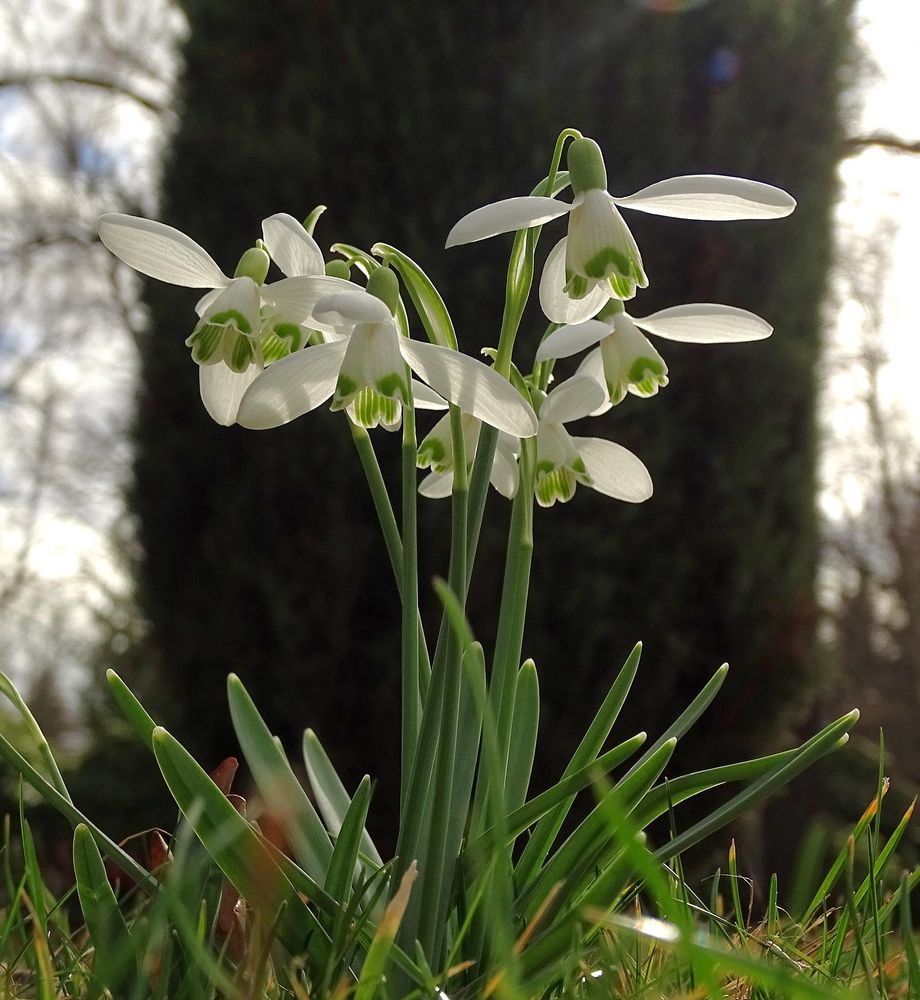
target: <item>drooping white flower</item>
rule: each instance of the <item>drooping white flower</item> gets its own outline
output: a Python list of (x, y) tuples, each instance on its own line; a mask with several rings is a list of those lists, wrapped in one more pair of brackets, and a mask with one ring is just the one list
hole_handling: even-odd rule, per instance
[(773, 327), (756, 314), (736, 307), (710, 303), (688, 304), (664, 309), (643, 318), (633, 318), (626, 313), (621, 302), (612, 299), (601, 311), (596, 319), (565, 326), (551, 333), (540, 346), (536, 355), (537, 361), (570, 356), (596, 344), (600, 345), (578, 370), (586, 374), (596, 375), (606, 388), (610, 404), (616, 405), (624, 399), (627, 392), (643, 397), (655, 395), (659, 388), (668, 385), (667, 367), (663, 358), (640, 329), (665, 339), (693, 343), (734, 343), (761, 340), (771, 335)]
[(538, 503), (545, 508), (571, 499), (579, 483), (611, 497), (633, 503), (642, 502), (650, 497), (653, 489), (650, 476), (642, 461), (627, 449), (611, 441), (597, 438), (572, 437), (563, 424), (588, 416), (604, 404), (605, 390), (596, 380), (586, 375), (576, 375), (551, 390), (540, 407), (534, 491)]
[(537, 422), (533, 410), (512, 385), (483, 363), (451, 349), (399, 336), (394, 319), (398, 287), (394, 273), (383, 266), (372, 273), (366, 291), (343, 291), (324, 297), (315, 303), (314, 317), (344, 333), (344, 339), (309, 347), (275, 363), (256, 378), (243, 396), (237, 422), (252, 429), (263, 429), (287, 423), (332, 398), (332, 409), (344, 409), (359, 401), (353, 415), (366, 426), (395, 426), (401, 407), (409, 401), (409, 368), (443, 398), (476, 417), (519, 438), (536, 434)]
[[(311, 321), (311, 307), (322, 296), (351, 284), (323, 275), (323, 255), (313, 239), (293, 217), (281, 213), (263, 221), (264, 246), (247, 250), (231, 279), (205, 250), (181, 231), (156, 221), (110, 212), (99, 218), (99, 236), (104, 245), (124, 262), (145, 275), (179, 286), (211, 289), (195, 305), (199, 320), (187, 342), (198, 365), (202, 401), (214, 420), (225, 425), (234, 423), (243, 393), (267, 363), (302, 345), (302, 325)], [(281, 281), (265, 285), (270, 255), (287, 277)]]
[(541, 297), (549, 318), (556, 322), (580, 322), (594, 312), (580, 313), (565, 300), (581, 301), (593, 293), (627, 300), (648, 283), (639, 250), (617, 206), (676, 218), (713, 221), (780, 218), (790, 214), (796, 206), (793, 198), (777, 187), (748, 179), (717, 175), (687, 175), (660, 181), (628, 196), (616, 197), (608, 194), (606, 171), (601, 153), (595, 141), (582, 137), (569, 144), (567, 161), (574, 198), (570, 205), (548, 197), (531, 196), (506, 199), (480, 208), (463, 217), (452, 229), (445, 244), (449, 247), (543, 224), (568, 213), (569, 219), (567, 242), (555, 248), (557, 267), (559, 257), (564, 257), (564, 284), (558, 288), (554, 271)]
[[(418, 450), (418, 468), (433, 470), (422, 481), (419, 487), (419, 494), (434, 499), (450, 496), (453, 486), (455, 462), (450, 417), (447, 415), (438, 421), (421, 443)], [(490, 483), (503, 496), (512, 500), (518, 488), (518, 473), (517, 460), (520, 448), (519, 439), (501, 430), (497, 440), (490, 475)], [(471, 466), (475, 457), (482, 421), (468, 413), (463, 413), (460, 418), (467, 466)]]

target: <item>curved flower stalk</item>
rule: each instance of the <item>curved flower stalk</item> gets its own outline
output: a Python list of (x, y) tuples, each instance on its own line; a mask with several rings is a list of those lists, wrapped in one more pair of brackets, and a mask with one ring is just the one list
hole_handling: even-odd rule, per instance
[[(431, 472), (424, 478), (419, 486), (419, 493), (427, 498), (436, 499), (447, 497), (452, 493), (454, 474), (454, 462), (453, 445), (449, 414), (438, 421), (421, 443), (418, 450), (418, 468), (430, 468)], [(490, 479), (492, 486), (506, 499), (513, 499), (518, 489), (518, 470), (517, 461), (520, 450), (519, 439), (500, 430), (493, 458)], [(472, 467), (478, 443), (482, 421), (468, 413), (462, 413), (461, 422), (467, 466)]]
[[(197, 302), (198, 323), (186, 341), (198, 366), (201, 398), (212, 419), (226, 426), (234, 423), (243, 393), (267, 364), (301, 347), (305, 339), (304, 323), (312, 324), (312, 307), (319, 298), (340, 289), (356, 287), (340, 278), (325, 276), (322, 252), (304, 227), (289, 215), (279, 214), (263, 220), (263, 244), (245, 252), (231, 279), (199, 244), (180, 231), (156, 221), (111, 212), (99, 218), (99, 238), (111, 252), (140, 273), (179, 286), (212, 289)], [(287, 277), (275, 283), (265, 284), (270, 257)]]
[(549, 335), (540, 346), (536, 355), (536, 361), (568, 357), (596, 344), (598, 348), (583, 364), (579, 370), (595, 377), (606, 387), (609, 404), (615, 405), (621, 402), (628, 392), (641, 397), (651, 397), (668, 384), (667, 367), (663, 358), (641, 330), (672, 341), (709, 344), (749, 342), (768, 338), (772, 332), (772, 326), (756, 314), (739, 308), (711, 303), (686, 304), (661, 310), (643, 318), (633, 318), (625, 311), (621, 302), (612, 299), (601, 311), (596, 319), (562, 327)]
[(503, 233), (538, 226), (568, 213), (568, 232), (565, 244), (555, 248), (554, 266), (564, 257), (564, 286), (557, 287), (555, 270), (551, 273), (543, 296), (554, 315), (548, 317), (555, 322), (579, 322), (594, 313), (574, 310), (565, 300), (581, 301), (593, 293), (592, 305), (599, 307), (599, 298), (629, 299), (648, 282), (637, 244), (618, 211), (622, 207), (676, 218), (714, 221), (781, 218), (795, 209), (795, 200), (783, 190), (761, 182), (723, 175), (686, 175), (660, 181), (630, 195), (619, 197), (608, 194), (606, 170), (600, 149), (592, 139), (574, 139), (568, 148), (567, 162), (574, 199), (569, 205), (552, 198), (533, 196), (506, 199), (472, 211), (451, 228), (446, 247), (473, 242)]
[(402, 406), (409, 402), (409, 368), (443, 398), (476, 417), (519, 438), (534, 436), (538, 423), (532, 409), (512, 385), (483, 363), (445, 347), (413, 341), (398, 334), (394, 318), (398, 291), (397, 278), (388, 268), (380, 267), (369, 277), (368, 290), (338, 292), (320, 299), (313, 310), (318, 321), (333, 326), (343, 339), (306, 348), (273, 364), (255, 379), (242, 398), (237, 419), (241, 425), (254, 429), (265, 429), (285, 424), (332, 398), (332, 410), (345, 409), (357, 402), (354, 413), (361, 425), (394, 427)]
[(639, 458), (622, 446), (604, 439), (570, 436), (563, 424), (588, 416), (604, 405), (605, 393), (599, 382), (587, 375), (576, 375), (556, 387), (547, 395), (539, 409), (539, 422), (534, 490), (537, 501), (543, 507), (552, 506), (556, 501), (565, 502), (572, 498), (579, 483), (592, 488), (605, 495), (631, 503), (643, 502), (651, 497), (653, 490), (650, 474)]

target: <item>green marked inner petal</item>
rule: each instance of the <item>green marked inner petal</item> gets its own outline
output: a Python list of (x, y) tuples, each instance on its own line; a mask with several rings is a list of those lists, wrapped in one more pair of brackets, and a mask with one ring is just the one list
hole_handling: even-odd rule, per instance
[(232, 370), (238, 373), (243, 373), (248, 369), (254, 358), (254, 352), (252, 343), (248, 337), (242, 336), (232, 330), (225, 328), (223, 347), (223, 354), (225, 362)]
[(395, 399), (398, 398), (404, 402), (406, 401), (407, 393), (405, 381), (399, 374), (394, 372), (386, 375), (376, 381), (376, 388), (383, 396)]
[(349, 413), (353, 420), (360, 426), (371, 429), (380, 425), (389, 426), (397, 424), (401, 415), (401, 403), (396, 399), (383, 396), (372, 387), (365, 387), (356, 393), (349, 409)]
[(235, 309), (227, 309), (208, 317), (209, 323), (235, 327), (240, 333), (249, 334), (253, 331), (248, 319), (239, 311)]
[(219, 353), (225, 328), (219, 325), (206, 323), (197, 328), (184, 342), (191, 348), (192, 358), (196, 363), (202, 365), (214, 362), (221, 359)]
[(570, 468), (560, 466), (544, 475), (538, 473), (535, 485), (535, 495), (540, 506), (551, 507), (556, 501), (566, 502), (574, 496), (577, 484), (574, 472)]
[(632, 276), (635, 268), (631, 258), (614, 246), (608, 245), (596, 253), (584, 263), (584, 271), (587, 276), (599, 279), (607, 278), (614, 273), (624, 277)]

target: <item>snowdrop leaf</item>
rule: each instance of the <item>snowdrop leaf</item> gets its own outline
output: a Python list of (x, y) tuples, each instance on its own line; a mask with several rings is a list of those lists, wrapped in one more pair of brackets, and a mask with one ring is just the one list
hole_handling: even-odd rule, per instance
[(442, 297), (424, 271), (409, 257), (397, 249), (387, 244), (377, 242), (370, 251), (398, 271), (420, 318), (430, 342), (457, 350), (458, 345), (456, 334), (452, 321)]

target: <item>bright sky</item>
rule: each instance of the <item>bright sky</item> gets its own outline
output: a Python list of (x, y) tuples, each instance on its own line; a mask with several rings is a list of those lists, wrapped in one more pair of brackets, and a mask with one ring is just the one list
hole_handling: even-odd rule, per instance
[[(888, 407), (906, 412), (916, 436), (920, 439), (920, 397), (916, 375), (920, 365), (920, 332), (916, 315), (917, 284), (920, 261), (920, 155), (871, 148), (841, 163), (842, 199), (837, 213), (840, 260), (846, 261), (849, 246), (857, 250), (885, 226), (890, 227), (890, 268), (884, 287), (871, 292), (881, 297), (879, 338), (890, 360), (880, 379)], [(920, 9), (902, 0), (861, 0), (857, 8), (859, 35), (878, 66), (861, 95), (861, 117), (850, 125), (853, 134), (889, 133), (909, 141), (920, 141)], [(828, 349), (829, 372), (825, 381), (825, 419), (832, 440), (824, 462), (824, 479), (828, 488), (821, 504), (830, 517), (859, 509), (866, 488), (859, 468), (846, 469), (847, 441), (864, 426), (865, 412), (857, 397), (863, 382), (839, 362), (857, 347), (866, 322), (865, 312), (845, 295), (832, 319)], [(842, 450), (834, 451), (833, 438), (842, 443)]]

